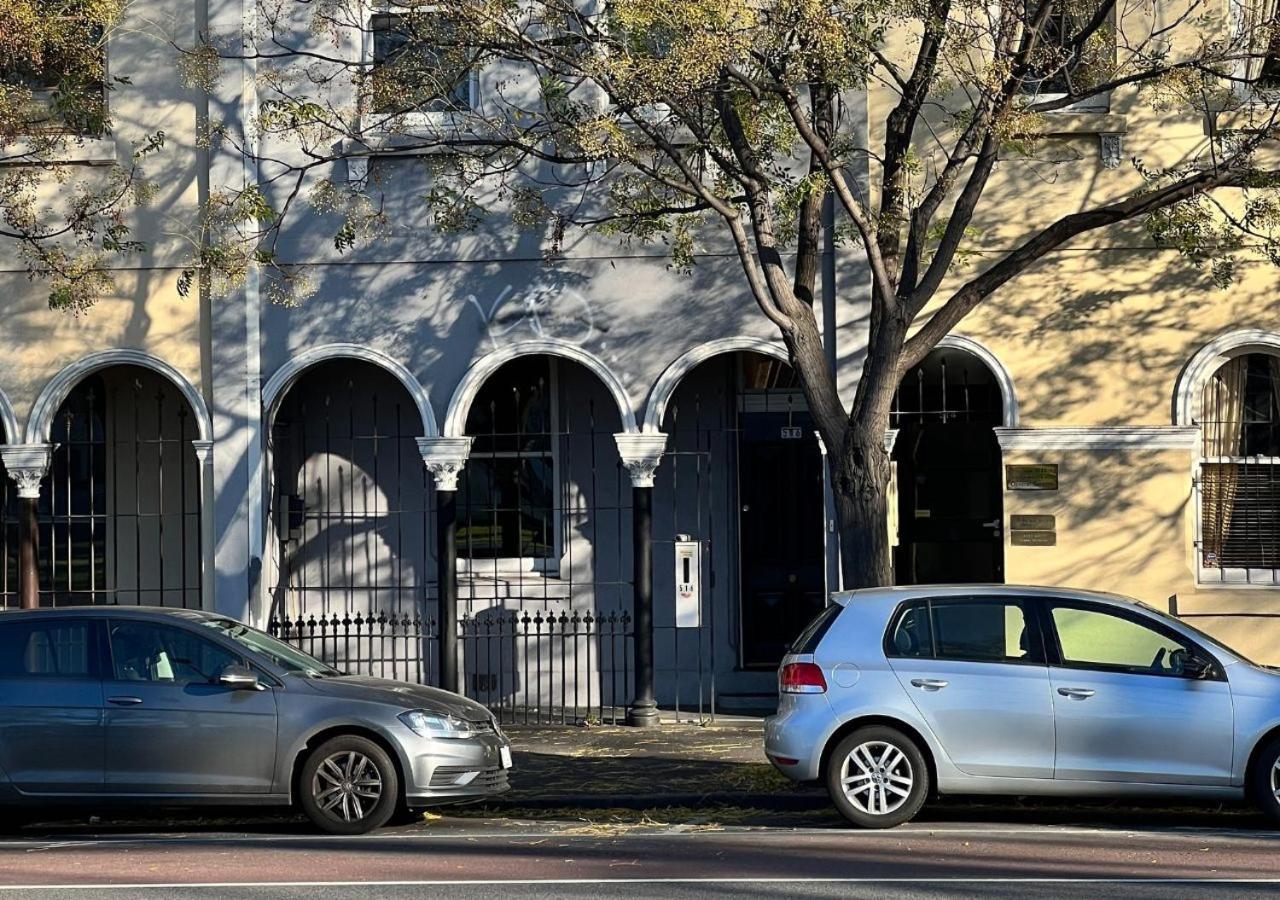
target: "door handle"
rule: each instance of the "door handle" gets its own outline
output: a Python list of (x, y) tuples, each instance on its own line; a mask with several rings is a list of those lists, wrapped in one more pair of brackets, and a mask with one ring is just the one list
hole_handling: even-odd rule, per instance
[(107, 698), (109, 703), (122, 706), (142, 705), (142, 698), (133, 696), (116, 696)]
[(1095, 695), (1095, 691), (1090, 689), (1062, 687), (1058, 689), (1058, 693), (1063, 696), (1068, 698), (1080, 700), (1087, 699)]
[(946, 680), (930, 678), (917, 678), (911, 680), (911, 684), (916, 687), (929, 691), (936, 691), (946, 687), (950, 683)]

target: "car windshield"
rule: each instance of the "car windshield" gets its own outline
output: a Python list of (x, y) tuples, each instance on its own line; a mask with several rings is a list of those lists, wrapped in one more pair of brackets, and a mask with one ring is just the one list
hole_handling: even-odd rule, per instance
[(1227, 645), (1218, 638), (1211, 636), (1180, 618), (1170, 614), (1142, 601), (1134, 601), (1144, 610), (1167, 623), (1175, 624), (1182, 629), (1190, 632), (1210, 646), (1216, 646), (1227, 650), (1241, 660), (1250, 665), (1258, 665), (1234, 648)]
[(305, 677), (326, 677), (340, 675), (339, 671), (302, 651), (265, 633), (233, 620), (220, 618), (205, 620), (201, 623), (220, 632), (255, 652), (266, 657), (273, 663), (287, 672)]

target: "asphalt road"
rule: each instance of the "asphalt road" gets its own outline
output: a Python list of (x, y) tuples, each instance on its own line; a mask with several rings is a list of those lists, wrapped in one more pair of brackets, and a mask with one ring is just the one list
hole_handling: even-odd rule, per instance
[(176, 823), (38, 831), (0, 840), (0, 892), (41, 897), (162, 898), (397, 898), (423, 896), (468, 898), (735, 897), (1089, 897), (1275, 896), (1280, 890), (1280, 834), (1225, 815), (1219, 828), (1202, 820), (1195, 827), (1023, 822), (1014, 812), (1005, 821), (993, 814), (974, 821), (931, 821), (882, 832), (850, 831), (828, 824), (782, 827), (727, 825), (693, 819), (673, 826), (648, 815), (588, 822), (443, 818), (356, 838), (324, 837), (290, 821), (263, 823), (248, 831), (206, 826), (183, 829)]

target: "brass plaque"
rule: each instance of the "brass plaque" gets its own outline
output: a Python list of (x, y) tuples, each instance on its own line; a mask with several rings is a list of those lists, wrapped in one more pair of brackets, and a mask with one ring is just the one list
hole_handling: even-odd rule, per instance
[(1010, 531), (1011, 544), (1015, 546), (1056, 546), (1056, 532), (1050, 531)]
[(1046, 515), (1012, 514), (1010, 518), (1010, 530), (1056, 531), (1056, 519), (1054, 515)]
[(1007, 490), (1034, 491), (1056, 491), (1058, 487), (1058, 464), (1022, 464), (1020, 465), (1005, 465)]

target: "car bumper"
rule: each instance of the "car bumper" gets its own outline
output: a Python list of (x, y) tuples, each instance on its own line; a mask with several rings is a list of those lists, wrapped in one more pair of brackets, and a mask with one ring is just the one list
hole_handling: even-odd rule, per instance
[(767, 757), (782, 774), (796, 781), (812, 781), (820, 777), (822, 751), (838, 723), (825, 695), (785, 695), (781, 695), (778, 713), (765, 719), (765, 752)]
[(444, 802), (477, 799), (500, 794), (509, 789), (509, 767), (503, 762), (510, 759), (510, 744), (500, 732), (482, 734), (473, 738), (447, 739), (422, 738), (405, 728), (404, 734), (398, 735), (407, 783), (405, 792), (406, 800), (410, 805), (425, 805)]

